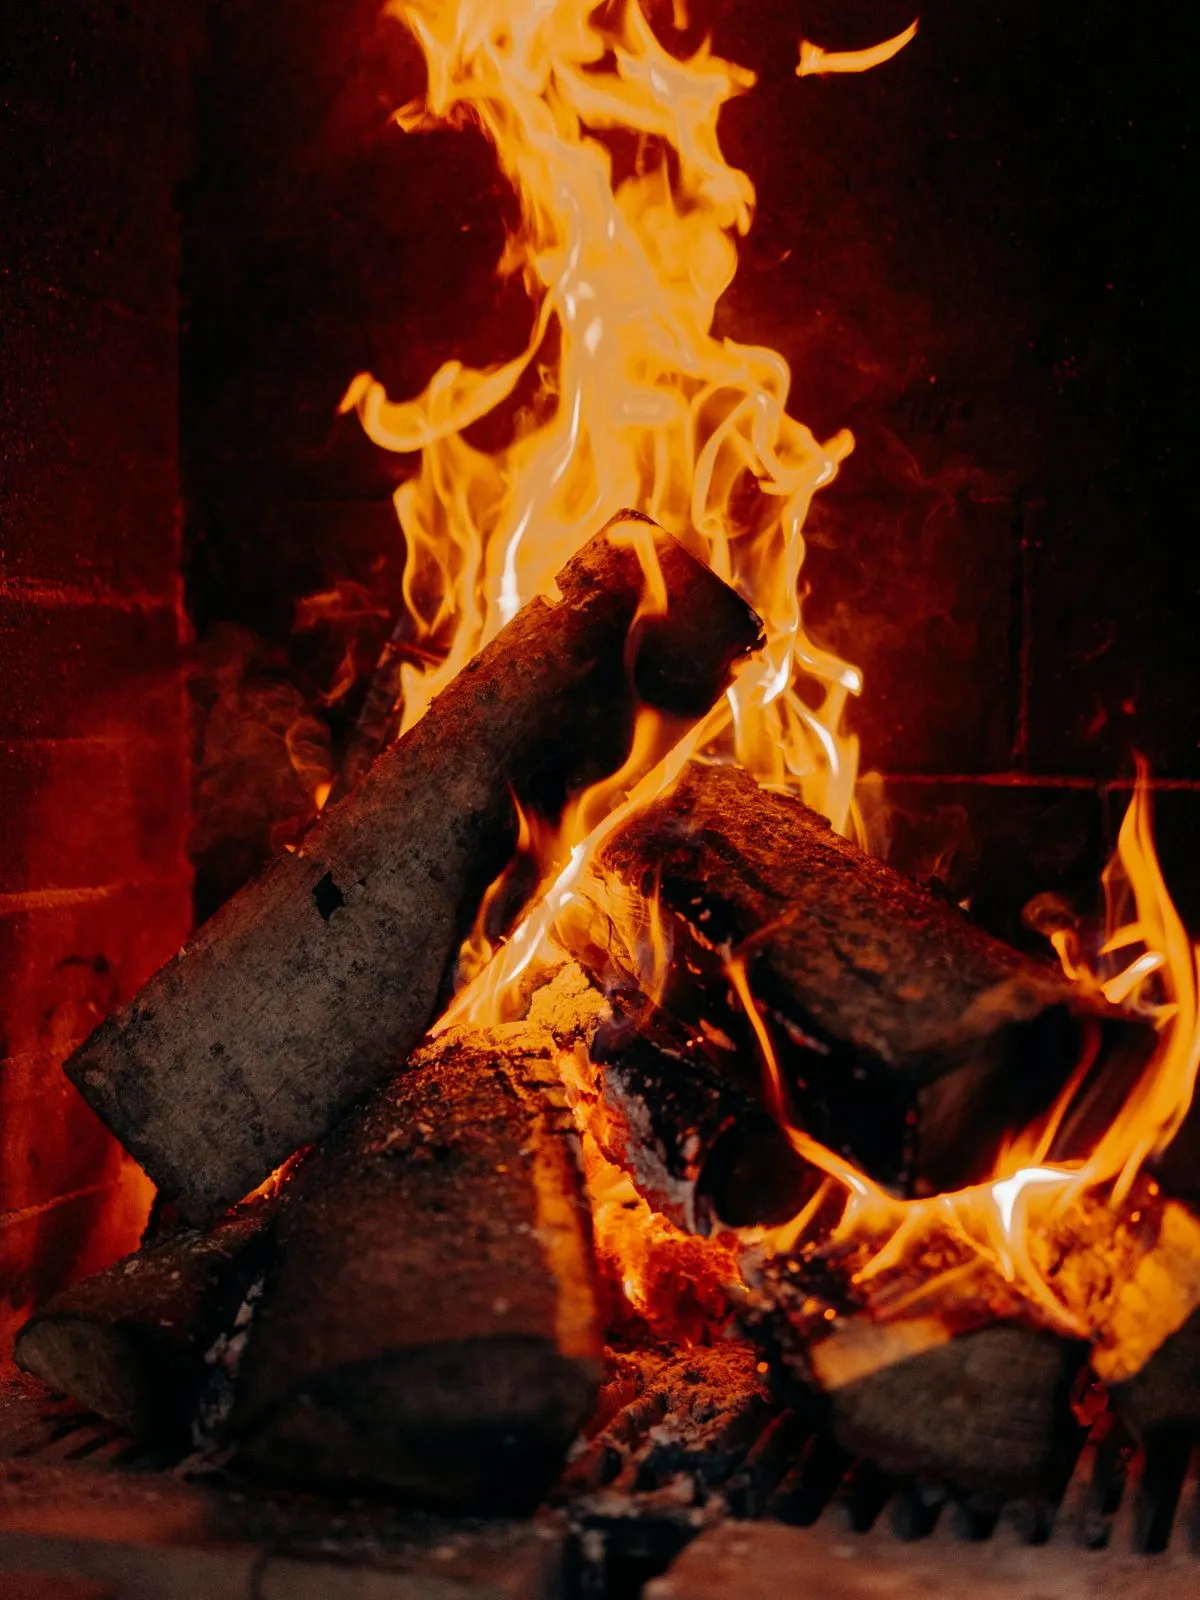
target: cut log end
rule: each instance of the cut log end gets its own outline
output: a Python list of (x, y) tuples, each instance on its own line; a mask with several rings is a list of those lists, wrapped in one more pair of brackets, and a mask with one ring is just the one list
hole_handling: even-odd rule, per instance
[(145, 1442), (177, 1443), (187, 1438), (206, 1370), (205, 1356), (213, 1344), (228, 1328), (252, 1279), (262, 1270), (271, 1247), (273, 1207), (264, 1201), (242, 1207), (208, 1236), (189, 1229), (165, 1239), (60, 1292), (19, 1331), (13, 1351), (17, 1366)]
[(280, 1223), (278, 1265), (248, 1349), (234, 1422), (244, 1462), (253, 1469), (310, 1483), (349, 1482), (400, 1491), (428, 1504), (479, 1510), (527, 1508), (544, 1489), (596, 1399), (601, 1345), (589, 1230), (569, 1115), (551, 1062), (549, 1037), (511, 1025), (485, 1036), (453, 1032), (419, 1050), (406, 1069), (331, 1136), (289, 1184)]

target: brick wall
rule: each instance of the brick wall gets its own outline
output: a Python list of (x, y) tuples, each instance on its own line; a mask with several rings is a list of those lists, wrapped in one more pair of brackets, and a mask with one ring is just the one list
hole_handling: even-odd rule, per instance
[(145, 1181), (132, 1170), (58, 1070), (62, 1055), (179, 946), (190, 922), (188, 731), (182, 695), (177, 412), (178, 256), (176, 189), (187, 149), (189, 39), (182, 11), (143, 0), (46, 0), (6, 20), (0, 122), (0, 196), (7, 256), (0, 277), (0, 997), (0, 1348), (26, 1305), (136, 1242), (147, 1198)]

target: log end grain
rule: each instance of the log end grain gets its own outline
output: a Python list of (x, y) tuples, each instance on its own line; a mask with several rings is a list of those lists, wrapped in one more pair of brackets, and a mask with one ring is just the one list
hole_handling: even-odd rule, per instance
[(163, 1240), (66, 1289), (45, 1305), (19, 1332), (13, 1350), (17, 1366), (143, 1441), (173, 1443), (186, 1439), (204, 1374), (206, 1352), (232, 1319), (250, 1281), (263, 1268), (271, 1246), (272, 1207), (262, 1202), (242, 1207), (209, 1235), (188, 1229)]
[(589, 1222), (576, 1160), (572, 1127), (547, 1043), (533, 1043), (519, 1024), (477, 1035), (452, 1032), (426, 1046), (305, 1162), (285, 1189), (276, 1266), (246, 1356), (233, 1424), (247, 1468), (298, 1482), (372, 1486), (445, 1508), (496, 1510), (528, 1507), (544, 1490), (596, 1398), (601, 1348)]

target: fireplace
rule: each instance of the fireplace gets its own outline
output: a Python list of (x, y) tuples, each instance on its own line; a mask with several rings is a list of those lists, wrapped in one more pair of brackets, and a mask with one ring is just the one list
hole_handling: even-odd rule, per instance
[(0, 1569), (132, 1593), (248, 1593), (247, 1585), (449, 1581), (490, 1594), (758, 1594), (787, 1566), (807, 1583), (986, 1584), (1145, 1582), (1129, 1551), (1170, 1551), (1153, 1582), (1191, 1584), (1200, 1232), (1191, 1091), (1200, 730), (1190, 689), (1195, 558), (1164, 531), (1183, 522), (1191, 355), (1179, 195), (1190, 167), (1182, 67), (1132, 48), (1115, 9), (1078, 20), (1026, 5), (1003, 19), (890, 7), (539, 7), (436, 4), (162, 9), (94, 3), (25, 20), (13, 48), (11, 212), (21, 260), (0, 291), (14, 378), (5, 397), (0, 651), (5, 667), (0, 1256), (6, 1354), (21, 1331), (0, 1421)]

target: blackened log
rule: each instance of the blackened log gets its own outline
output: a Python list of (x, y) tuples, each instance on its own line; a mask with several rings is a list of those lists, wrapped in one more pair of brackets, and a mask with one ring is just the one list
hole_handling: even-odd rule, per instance
[(605, 1157), (628, 1172), (652, 1207), (689, 1233), (709, 1234), (717, 1226), (735, 1227), (780, 1223), (799, 1212), (822, 1179), (791, 1147), (783, 1130), (754, 1094), (737, 1081), (720, 1059), (721, 1047), (627, 990), (611, 997), (614, 1015), (598, 1024), (589, 1041), (592, 1092), (602, 1105), (590, 1124)]
[(277, 1264), (246, 1352), (234, 1422), (244, 1463), (262, 1473), (292, 1481), (386, 1488), (446, 1507), (498, 1510), (532, 1507), (555, 1472), (597, 1395), (600, 1345), (589, 1222), (580, 1184), (572, 1124), (546, 1035), (512, 1023), (483, 1035), (454, 1031), (419, 1050), (403, 1073), (364, 1104), (305, 1162), (287, 1188), (280, 1219)]
[(271, 1250), (274, 1205), (257, 1199), (233, 1212), (208, 1234), (186, 1228), (63, 1290), (37, 1312), (17, 1334), (13, 1355), (18, 1366), (143, 1441), (166, 1444), (184, 1443), (207, 1372), (206, 1356), (221, 1336), (228, 1333), (250, 1284), (264, 1269)]
[(705, 1032), (729, 1071), (755, 1093), (759, 1051), (727, 972), (730, 952), (740, 952), (787, 1077), (795, 1117), (822, 1142), (849, 1156), (882, 1181), (938, 1190), (970, 1182), (989, 1171), (1003, 1137), (1047, 1109), (1078, 1062), (1092, 1054), (1097, 1072), (1137, 1071), (1153, 1046), (1147, 1027), (1079, 993), (1055, 969), (1008, 948), (971, 924), (958, 909), (843, 839), (800, 801), (763, 790), (740, 768), (692, 764), (673, 793), (636, 817), (607, 845), (597, 866), (593, 894), (602, 914), (574, 920), (590, 932), (570, 945), (577, 960), (609, 989), (637, 980), (647, 900), (658, 893), (671, 962), (661, 1007)]
[(1140, 1370), (1110, 1390), (1113, 1407), (1143, 1440), (1152, 1441), (1163, 1436), (1181, 1436), (1193, 1440), (1200, 1439), (1200, 1311), (1196, 1311), (1183, 1325), (1168, 1336)]
[[(676, 717), (696, 718), (723, 692), (732, 664), (758, 642), (758, 619), (734, 593), (651, 523), (626, 513), (590, 542), (558, 575), (559, 599), (531, 601), (438, 698), (423, 719), (379, 759), (357, 791), (327, 813), (295, 854), (284, 856), (226, 904), (129, 1005), (106, 1021), (68, 1062), (67, 1073), (117, 1136), (190, 1220), (200, 1220), (241, 1197), (300, 1145), (318, 1140), (338, 1115), (378, 1081), (381, 1063), (402, 1059), (424, 1034), (451, 959), (485, 887), (511, 851), (514, 835), (512, 792), (551, 810), (574, 782), (595, 772), (598, 748), (615, 767), (624, 754), (611, 735), (629, 731), (636, 695)], [(670, 605), (666, 616), (642, 616), (644, 568), (628, 537), (650, 530)]]

